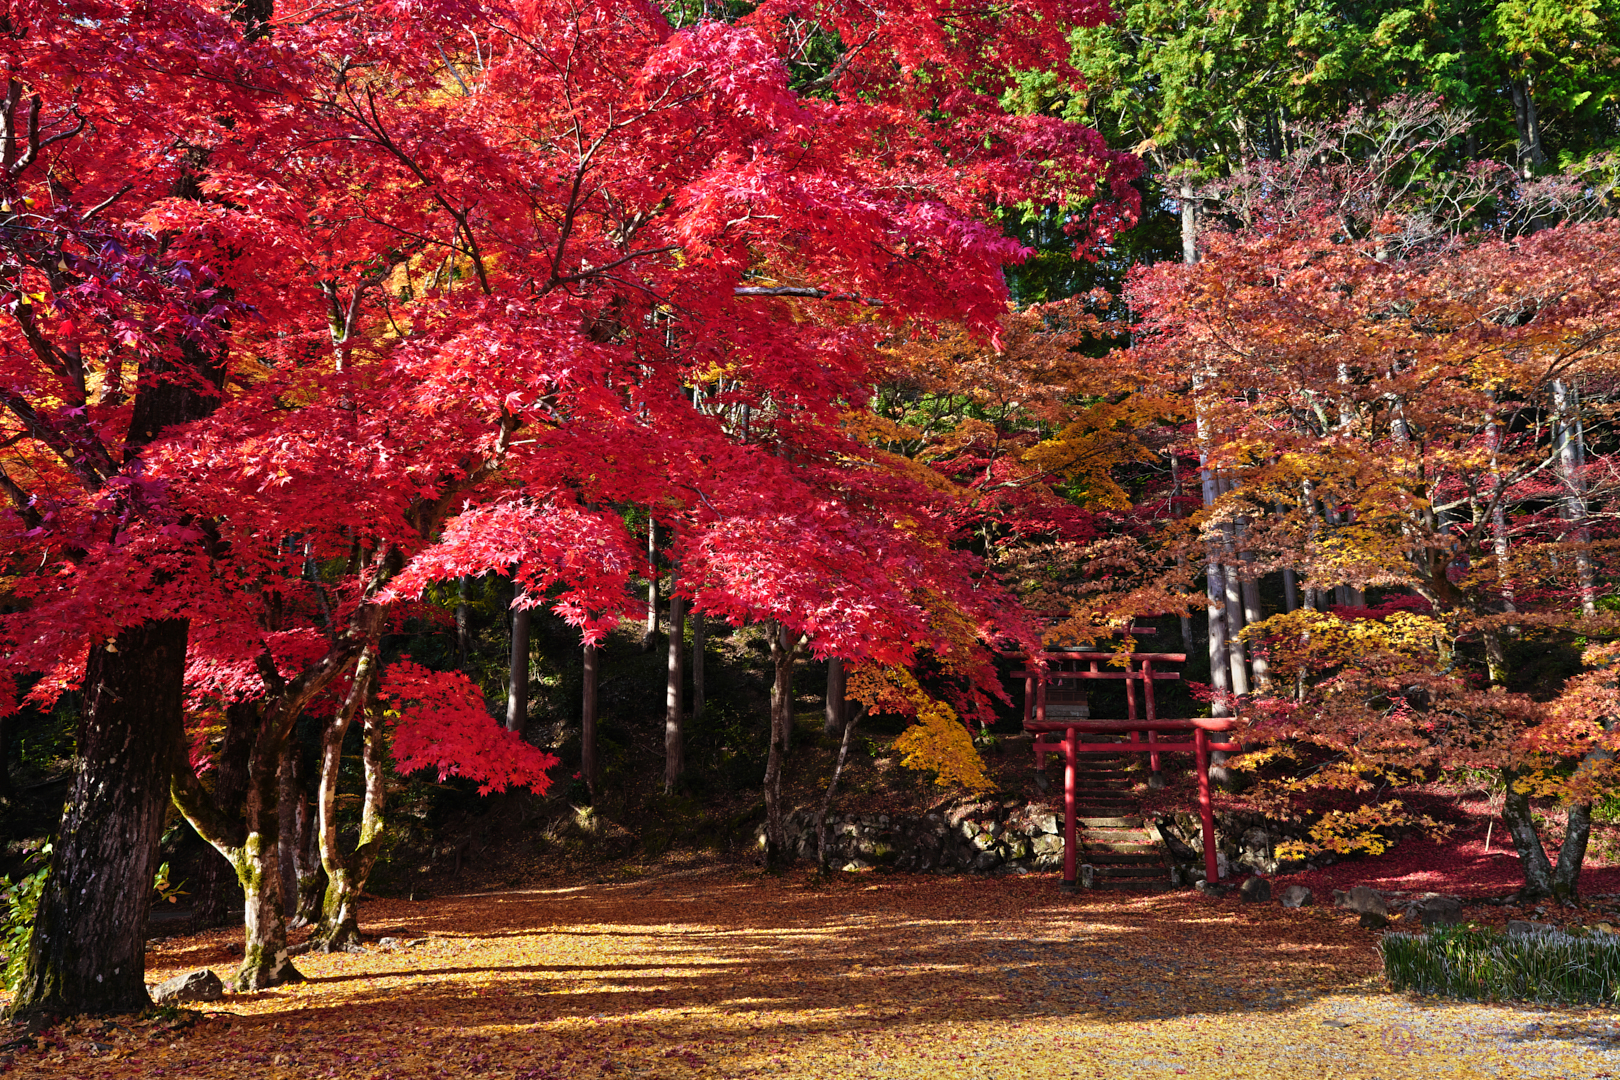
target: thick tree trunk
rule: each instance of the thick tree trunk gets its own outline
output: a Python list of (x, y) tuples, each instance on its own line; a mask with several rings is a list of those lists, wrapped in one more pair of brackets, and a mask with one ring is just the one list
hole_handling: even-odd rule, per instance
[[(530, 656), (530, 635), (532, 616), (531, 609), (526, 607), (512, 609), (511, 633), (510, 676), (505, 727), (509, 731), (522, 733), (527, 723)], [(519, 588), (514, 602), (523, 598), (523, 591)]]
[(684, 600), (675, 592), (673, 576), (671, 584), (666, 692), (665, 741), (665, 764), (664, 787), (666, 794), (674, 792), (685, 770), (684, 757), (683, 703), (684, 675)]
[(825, 710), (824, 733), (830, 736), (841, 736), (847, 724), (849, 712), (846, 694), (846, 674), (843, 660), (838, 657), (830, 657), (828, 661), (827, 687), (825, 697)]
[(85, 671), (83, 718), (79, 727), (76, 773), (54, 845), (48, 878), (39, 904), (23, 975), (8, 1014), (13, 1017), (140, 1012), (151, 1005), (144, 983), (145, 926), (174, 757), (183, 740), (182, 687), (188, 623), (167, 618), (124, 629), (113, 641), (92, 644)]
[(1554, 895), (1553, 869), (1534, 825), (1528, 794), (1515, 790), (1516, 771), (1504, 768), (1503, 777), (1506, 788), (1502, 814), (1521, 862), (1525, 883), (1520, 895), (1525, 899), (1539, 899)]
[[(335, 952), (359, 948), (358, 901), (377, 857), (384, 820), (386, 787), (382, 719), (369, 704), (375, 675), (375, 655), (370, 649), (361, 657), (347, 700), (323, 729), (317, 811), (320, 857), (328, 879), (318, 922), (311, 944), (316, 951)], [(343, 744), (355, 715), (361, 716), (364, 787), (361, 823), (355, 851), (347, 855), (341, 850), (336, 813)]]
[(1299, 608), (1299, 596), (1297, 576), (1292, 569), (1284, 568), (1283, 573), (1284, 601), (1285, 612), (1291, 613)]
[[(76, 774), (54, 844), (50, 871), (38, 907), (25, 969), (7, 1014), (21, 1016), (123, 1013), (150, 1006), (144, 983), (144, 940), (157, 852), (177, 753), (183, 738), (183, 679), (189, 624), (185, 619), (158, 619), (122, 629), (111, 643), (91, 641), (83, 684), (84, 706), (77, 745)], [(140, 363), (123, 449), (126, 467), (167, 428), (206, 417), (217, 408), (225, 378), (226, 352), (180, 335), (176, 355), (150, 355)], [(184, 169), (174, 194), (194, 199), (201, 192), (191, 171)], [(220, 289), (208, 304), (228, 299), (228, 289)]]
[(586, 644), (583, 648), (583, 670), (581, 752), (581, 772), (594, 804), (598, 796), (598, 783), (597, 727), (599, 647)]

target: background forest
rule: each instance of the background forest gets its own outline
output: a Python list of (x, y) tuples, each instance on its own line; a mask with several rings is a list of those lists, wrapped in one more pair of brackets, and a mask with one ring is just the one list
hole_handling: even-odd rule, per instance
[(6, 976), (17, 1012), (138, 1008), (150, 881), (202, 923), (246, 922), (239, 990), (294, 979), (286, 928), (314, 924), (317, 948), (354, 945), (361, 894), (453, 888), (465, 864), (497, 882), (693, 848), (791, 862), (783, 821), (837, 782), (862, 806), (924, 806), (1022, 783), (997, 739), (1019, 731), (1014, 657), (1052, 644), (1185, 651), (1188, 691), (1165, 708), (1242, 717), (1247, 753), (1228, 764), (1247, 808), (1304, 825), (1292, 855), (1377, 853), (1403, 835), (1444, 833), (1435, 785), (1489, 790), (1522, 864), (1525, 897), (1575, 897), (1593, 826), (1617, 817), (1616, 379), (1620, 374), (1620, 4), (1204, 4), (1023, 0), (992, 11), (918, 2), (901, 16), (854, 3), (282, 3), (10, 4), (0, 26), (9, 90), (0, 107), (0, 655), (0, 794), (11, 879)]

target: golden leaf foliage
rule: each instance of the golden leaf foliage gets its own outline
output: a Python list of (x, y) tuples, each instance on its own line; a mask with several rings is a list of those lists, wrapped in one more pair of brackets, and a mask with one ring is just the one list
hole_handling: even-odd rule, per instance
[(1364, 805), (1351, 810), (1329, 810), (1309, 829), (1310, 841), (1286, 841), (1276, 846), (1277, 857), (1284, 859), (1299, 859), (1325, 851), (1343, 855), (1358, 853), (1377, 855), (1384, 853), (1393, 842), (1388, 834), (1396, 829), (1418, 826), (1426, 829), (1431, 835), (1445, 832), (1445, 828), (1428, 816), (1411, 814), (1399, 801), (1387, 801), (1373, 805)]
[(935, 783), (943, 787), (958, 787), (973, 793), (994, 789), (966, 726), (951, 707), (928, 694), (909, 671), (902, 668), (863, 665), (850, 672), (846, 692), (848, 696), (862, 702), (870, 712), (881, 712), (912, 716), (916, 721), (893, 743), (905, 768), (936, 774)]

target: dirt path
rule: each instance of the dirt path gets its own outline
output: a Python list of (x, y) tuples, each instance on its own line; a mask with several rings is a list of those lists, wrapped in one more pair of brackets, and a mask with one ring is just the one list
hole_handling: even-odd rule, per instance
[[(423, 940), (413, 945), (299, 960), (308, 983), (207, 1006), (207, 1018), (183, 1032), (161, 1021), (106, 1030), (88, 1024), (57, 1034), (53, 1045), (13, 1056), (6, 1076), (341, 1078), (492, 1077), (527, 1080), (611, 1077), (1028, 1078), (1243, 1077), (1331, 1078), (1620, 1077), (1620, 1018), (1612, 1014), (1418, 1002), (1383, 991), (1371, 936), (1334, 911), (1246, 907), (1189, 894), (1059, 896), (1053, 880), (847, 876), (820, 890), (793, 876), (779, 881), (714, 872), (641, 883), (367, 904), (361, 916), (368, 933)], [(230, 932), (162, 942), (150, 957), (152, 979), (205, 965), (228, 972)]]

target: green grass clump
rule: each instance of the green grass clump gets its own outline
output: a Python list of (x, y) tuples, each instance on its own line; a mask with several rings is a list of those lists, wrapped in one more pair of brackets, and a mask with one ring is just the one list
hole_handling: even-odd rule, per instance
[(1620, 1005), (1620, 937), (1599, 932), (1538, 931), (1520, 935), (1505, 935), (1497, 931), (1460, 927), (1439, 929), (1425, 934), (1388, 933), (1379, 944), (1387, 979), (1394, 989), (1472, 1001), (1517, 1001), (1543, 1004)]

